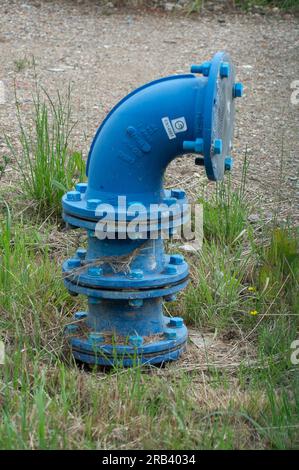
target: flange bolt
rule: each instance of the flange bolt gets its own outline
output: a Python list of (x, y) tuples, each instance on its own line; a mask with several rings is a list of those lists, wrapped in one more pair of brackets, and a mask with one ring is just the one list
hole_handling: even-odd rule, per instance
[(102, 334), (97, 332), (94, 332), (89, 334), (89, 340), (94, 344), (99, 344), (103, 343), (105, 339), (103, 335)]
[(83, 311), (78, 311), (80, 312), (76, 312), (74, 315), (74, 318), (77, 320), (82, 320), (86, 318), (87, 317), (87, 313)]
[(172, 189), (171, 191), (171, 195), (173, 198), (180, 199), (180, 200), (185, 198), (186, 194), (185, 191), (177, 189)]
[(182, 255), (178, 254), (175, 254), (170, 256), (170, 264), (176, 265), (180, 265), (184, 263), (184, 257)]
[(201, 64), (192, 64), (190, 68), (191, 73), (200, 73), (204, 75), (202, 76), (208, 76), (209, 74), (210, 69), (211, 65), (211, 62), (205, 62)]
[(135, 336), (130, 336), (129, 339), (129, 343), (133, 346), (138, 347), (142, 345), (143, 343), (143, 338), (141, 336), (137, 336), (137, 335)]
[(81, 266), (81, 262), (80, 259), (76, 258), (73, 258), (68, 260), (68, 267), (74, 269), (72, 268), (77, 268)]
[(174, 275), (177, 274), (177, 270), (176, 266), (170, 264), (166, 266), (165, 273), (170, 275)]
[(242, 97), (243, 95), (244, 88), (242, 83), (235, 83), (233, 87), (233, 97), (235, 98)]
[(171, 206), (177, 204), (177, 199), (174, 197), (167, 197), (163, 199), (163, 203), (167, 205), (167, 206)]
[(130, 275), (129, 273), (130, 278), (135, 279), (142, 279), (144, 275), (142, 270), (138, 269), (133, 269), (135, 270), (131, 270)]
[(195, 165), (202, 166), (204, 166), (204, 158), (200, 157), (196, 157), (195, 160)]
[(67, 200), (70, 201), (80, 201), (81, 199), (81, 193), (78, 191), (69, 191), (67, 194)]
[(70, 324), (66, 326), (64, 330), (65, 334), (69, 335), (74, 334), (78, 331), (79, 328), (78, 325), (74, 324)]
[(87, 188), (87, 183), (77, 183), (75, 186), (76, 191), (77, 191), (83, 194), (84, 193), (86, 192)]
[(77, 256), (80, 260), (84, 260), (86, 256), (87, 252), (88, 251), (84, 248), (78, 248), (76, 252)]
[(96, 210), (99, 204), (101, 204), (102, 201), (98, 199), (88, 199), (87, 202), (87, 209), (94, 210)]
[(222, 153), (222, 139), (215, 139), (214, 142), (214, 146), (213, 144), (214, 150), (214, 154), (217, 154), (218, 155)]
[(103, 273), (103, 269), (100, 267), (90, 267), (88, 270), (88, 275), (96, 277), (97, 276), (101, 276)]
[(170, 321), (169, 323), (171, 327), (180, 328), (183, 326), (183, 319), (180, 317), (172, 317), (171, 319), (170, 317)]
[(165, 296), (164, 299), (166, 302), (171, 302), (176, 301), (177, 297), (175, 294), (172, 294)]
[(225, 62), (223, 62), (220, 66), (220, 76), (221, 78), (225, 78), (229, 77), (230, 71), (230, 67), (229, 63)]
[(196, 153), (202, 153), (203, 151), (203, 140), (202, 138), (198, 138), (194, 141), (183, 141), (183, 148), (184, 150)]
[(170, 328), (166, 329), (165, 328), (164, 334), (166, 338), (170, 340), (172, 339), (176, 339), (176, 337), (177, 335), (175, 330)]
[(136, 308), (139, 308), (143, 306), (143, 299), (132, 299), (130, 300), (129, 301), (129, 305)]
[(231, 171), (231, 170), (233, 166), (233, 158), (231, 157), (226, 157), (225, 160), (225, 171)]

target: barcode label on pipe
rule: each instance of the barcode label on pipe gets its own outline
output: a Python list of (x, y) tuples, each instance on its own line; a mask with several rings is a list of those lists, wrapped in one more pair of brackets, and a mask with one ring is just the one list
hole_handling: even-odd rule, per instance
[(176, 136), (171, 124), (170, 119), (167, 117), (163, 117), (162, 120), (163, 125), (165, 130), (167, 134), (169, 139), (171, 140), (176, 138)]

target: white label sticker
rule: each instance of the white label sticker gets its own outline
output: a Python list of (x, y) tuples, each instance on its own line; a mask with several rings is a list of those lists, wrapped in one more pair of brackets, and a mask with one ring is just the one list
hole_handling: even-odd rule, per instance
[(168, 117), (163, 117), (162, 120), (163, 125), (165, 130), (167, 134), (169, 139), (171, 140), (176, 138), (176, 136), (169, 119)]
[(172, 126), (175, 133), (183, 132), (187, 130), (187, 126), (185, 117), (182, 117), (171, 120), (171, 122)]

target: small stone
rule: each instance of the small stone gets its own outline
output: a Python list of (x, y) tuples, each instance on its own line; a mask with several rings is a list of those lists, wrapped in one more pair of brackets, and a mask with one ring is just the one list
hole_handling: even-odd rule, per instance
[(259, 214), (252, 214), (248, 216), (248, 221), (251, 223), (257, 223), (260, 219), (260, 218)]
[(175, 8), (175, 4), (168, 2), (166, 2), (164, 6), (164, 9), (167, 11), (173, 11)]

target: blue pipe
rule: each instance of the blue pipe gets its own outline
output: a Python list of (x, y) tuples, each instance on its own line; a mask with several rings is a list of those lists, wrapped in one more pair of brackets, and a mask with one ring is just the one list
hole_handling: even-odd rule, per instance
[[(173, 76), (154, 81), (137, 89), (118, 103), (106, 117), (97, 132), (90, 148), (86, 172), (89, 183), (79, 183), (63, 197), (63, 218), (70, 226), (85, 228), (88, 236), (88, 246), (77, 250), (76, 255), (63, 264), (64, 282), (71, 295), (84, 294), (89, 299), (87, 312), (77, 312), (65, 331), (76, 359), (93, 364), (130, 366), (137, 362), (154, 364), (178, 359), (186, 347), (187, 330), (181, 317), (167, 318), (163, 312), (163, 301), (173, 301), (177, 292), (185, 288), (188, 282), (188, 265), (181, 254), (165, 254), (162, 232), (170, 234), (189, 218), (186, 209), (187, 199), (184, 191), (179, 189), (167, 190), (163, 189), (163, 178), (166, 168), (173, 159), (187, 152), (194, 152), (203, 156), (195, 162), (205, 166), (208, 177), (213, 180), (221, 179), (225, 170), (232, 167), (231, 150), (234, 116), (234, 100), (242, 94), (242, 84), (235, 84), (234, 68), (227, 53), (217, 53), (212, 61), (192, 68), (196, 73), (203, 73), (201, 77), (191, 74)], [(135, 213), (139, 215), (140, 225), (137, 229), (131, 225)], [(151, 212), (152, 204), (164, 204)], [(163, 217), (170, 211), (172, 216), (168, 218)]]
[[(160, 201), (163, 196), (163, 176), (166, 168), (174, 158), (185, 153), (183, 146), (184, 140), (194, 140), (195, 136), (200, 134), (202, 125), (201, 119), (196, 110), (202, 109), (203, 102), (203, 90), (207, 82), (207, 78), (199, 79), (193, 74), (167, 77), (150, 83), (136, 90), (120, 102), (109, 114), (97, 132), (90, 150), (87, 166), (87, 175), (89, 179), (87, 198), (94, 199), (107, 200), (113, 204), (117, 195), (122, 194), (126, 195), (128, 202), (139, 201), (146, 205)], [(161, 119), (166, 118), (170, 121), (184, 116), (188, 130), (168, 136)]]

